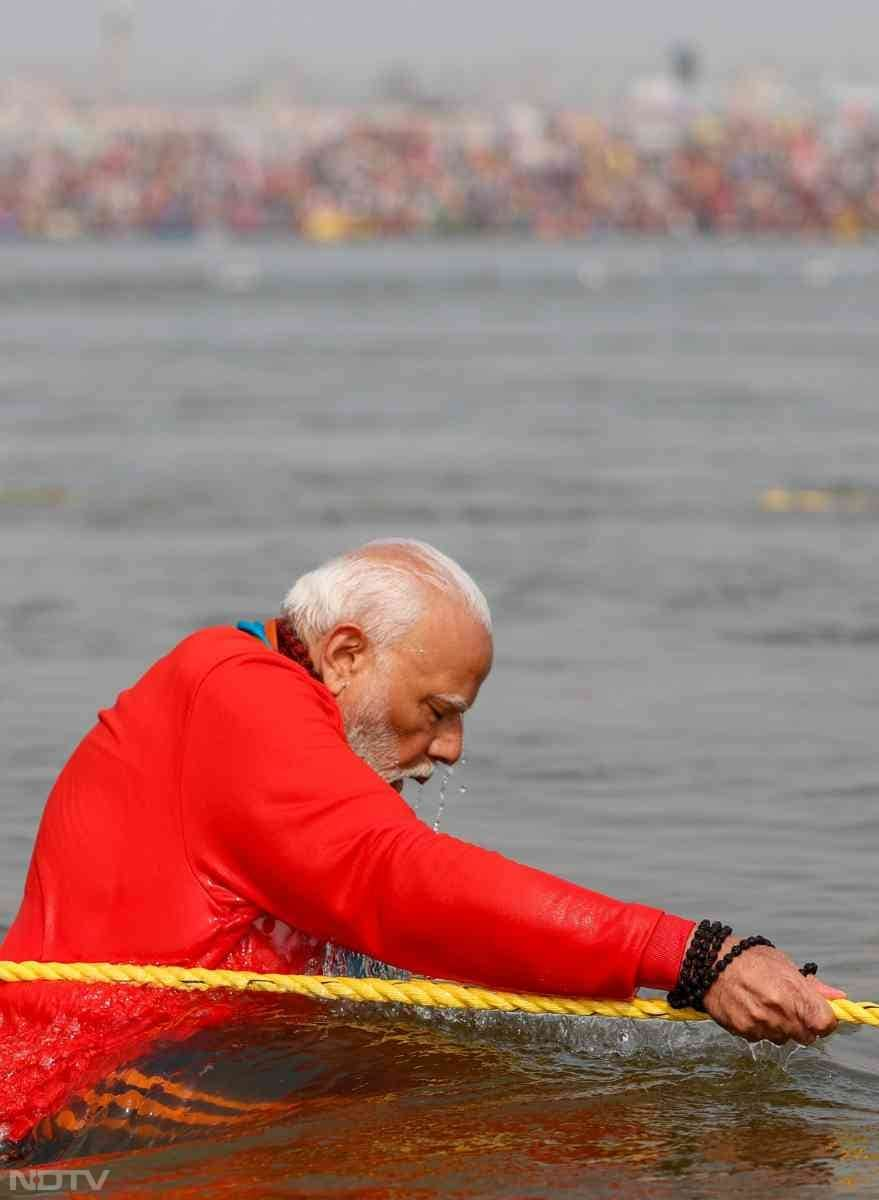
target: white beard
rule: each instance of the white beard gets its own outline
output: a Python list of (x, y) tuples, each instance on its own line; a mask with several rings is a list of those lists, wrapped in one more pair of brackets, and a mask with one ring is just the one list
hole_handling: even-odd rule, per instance
[(346, 724), (346, 734), (349, 745), (353, 752), (365, 762), (385, 780), (391, 782), (400, 777), (400, 769), (397, 762), (397, 739), (387, 725), (376, 725), (364, 720), (361, 712), (353, 714), (354, 719)]
[(354, 753), (359, 757), (387, 782), (401, 788), (403, 779), (416, 777), (424, 780), (431, 775), (434, 766), (429, 760), (414, 767), (404, 768), (400, 766), (398, 738), (388, 723), (387, 714), (388, 705), (387, 684), (380, 679), (371, 695), (351, 708), (343, 717), (348, 744)]
[(399, 772), (397, 739), (389, 725), (387, 717), (388, 701), (388, 689), (386, 681), (382, 676), (377, 682), (373, 690), (361, 701), (353, 705), (343, 716), (347, 740), (352, 751), (388, 782), (394, 782)]

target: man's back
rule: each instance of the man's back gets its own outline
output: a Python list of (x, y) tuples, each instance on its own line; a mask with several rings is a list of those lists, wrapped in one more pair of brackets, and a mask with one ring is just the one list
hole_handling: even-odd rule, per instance
[(98, 723), (84, 738), (61, 773), (48, 800), (36, 843), (21, 910), (0, 950), (7, 959), (130, 961), (220, 965), (258, 915), (257, 908), (238, 903), (234, 915), (209, 894), (189, 863), (181, 809), (181, 775), (187, 719), (200, 684), (214, 668), (236, 656), (268, 653), (249, 636), (230, 627), (205, 630), (190, 636), (158, 662), (109, 709), (100, 711)]

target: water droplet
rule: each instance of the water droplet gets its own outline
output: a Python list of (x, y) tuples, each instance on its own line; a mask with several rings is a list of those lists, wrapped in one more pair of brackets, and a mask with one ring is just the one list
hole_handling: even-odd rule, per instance
[[(432, 827), (434, 832), (438, 832), (441, 820), (447, 804), (450, 781), (458, 768), (466, 766), (467, 758), (461, 758), (456, 766), (452, 765), (445, 765), (442, 769), (437, 809)], [(462, 796), (467, 794), (468, 789), (466, 785), (460, 784), (457, 789), (457, 793)]]
[(440, 784), (440, 789), (437, 809), (433, 825), (433, 832), (438, 832), (441, 818), (445, 809), (447, 788), (454, 770), (454, 767), (447, 767), (443, 772)]

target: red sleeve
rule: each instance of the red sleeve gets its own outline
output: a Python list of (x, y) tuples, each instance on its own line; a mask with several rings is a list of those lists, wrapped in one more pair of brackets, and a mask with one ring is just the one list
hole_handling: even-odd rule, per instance
[[(691, 923), (642, 905), (620, 902), (448, 836), (433, 834), (395, 791), (348, 749), (337, 706), (328, 691), (282, 657), (257, 651), (222, 663), (202, 681), (190, 712), (182, 775), (184, 829), (190, 861), (201, 880), (219, 884), (295, 928), (418, 973), (511, 989), (625, 997), (639, 984), (673, 987)], [(655, 931), (660, 942), (650, 950)]]

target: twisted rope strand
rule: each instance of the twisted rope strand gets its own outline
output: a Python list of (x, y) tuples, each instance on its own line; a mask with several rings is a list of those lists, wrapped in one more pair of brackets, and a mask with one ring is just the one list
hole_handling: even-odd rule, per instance
[[(617, 1000), (547, 996), (502, 991), (427, 979), (395, 980), (325, 976), (270, 974), (169, 966), (97, 963), (49, 963), (0, 961), (0, 982), (57, 981), (137, 985), (186, 991), (224, 989), (296, 994), (323, 1001), (341, 1000), (370, 1003), (388, 1003), (444, 1009), (463, 1009), (635, 1019), (656, 1019), (676, 1021), (709, 1020), (708, 1015), (689, 1009), (672, 1009), (665, 1000), (639, 997), (623, 1001)], [(829, 1002), (837, 1018), (842, 1022), (879, 1027), (879, 1003), (837, 1000)]]

